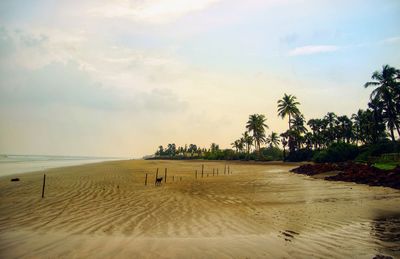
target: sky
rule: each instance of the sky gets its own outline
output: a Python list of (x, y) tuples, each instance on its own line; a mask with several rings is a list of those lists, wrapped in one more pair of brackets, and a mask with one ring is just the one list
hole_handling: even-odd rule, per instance
[(366, 108), (371, 90), (362, 86), (385, 63), (400, 69), (400, 1), (396, 0), (245, 0), (85, 0), (80, 1), (62, 0), (1, 0), (0, 5), (0, 154), (29, 154), (138, 157), (154, 153), (158, 146), (173, 143), (180, 145), (193, 143), (207, 148), (213, 141), (225, 149), (245, 131), (245, 124), (250, 114), (259, 113), (266, 115), (269, 132), (284, 132), (288, 122), (277, 116), (277, 102), (285, 93), (295, 95), (301, 104), (299, 108), (307, 119), (322, 117), (328, 112), (349, 116), (360, 108)]

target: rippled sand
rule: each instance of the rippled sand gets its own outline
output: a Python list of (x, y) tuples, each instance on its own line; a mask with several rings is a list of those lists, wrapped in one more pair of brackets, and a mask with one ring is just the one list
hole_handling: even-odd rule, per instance
[[(400, 191), (388, 188), (367, 186), (338, 182), (329, 182), (287, 172), (295, 165), (272, 164), (268, 165), (229, 163), (233, 175), (224, 174), (224, 162), (139, 161), (118, 161), (49, 170), (47, 174), (45, 199), (41, 199), (42, 173), (20, 174), (21, 182), (10, 182), (10, 177), (0, 178), (0, 258), (34, 257), (97, 258), (109, 257), (124, 258), (186, 258), (191, 257), (214, 258), (344, 258), (348, 257), (371, 258), (378, 254), (400, 258)], [(164, 167), (168, 168), (167, 183), (154, 188), (154, 174), (158, 166), (160, 175), (164, 175)], [(145, 172), (149, 173), (149, 185), (144, 187)], [(202, 162), (205, 166), (204, 178), (200, 178)], [(199, 174), (196, 181), (194, 172), (197, 168)]]

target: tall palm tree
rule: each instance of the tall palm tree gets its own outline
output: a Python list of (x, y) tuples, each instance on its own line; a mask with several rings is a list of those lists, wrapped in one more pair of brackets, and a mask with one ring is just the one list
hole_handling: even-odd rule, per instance
[(396, 129), (399, 136), (400, 136), (400, 110), (398, 110), (399, 106), (398, 102), (400, 94), (400, 88), (399, 77), (400, 71), (397, 69), (388, 65), (384, 65), (382, 68), (382, 71), (375, 71), (371, 78), (375, 81), (371, 81), (364, 84), (365, 89), (366, 88), (371, 86), (376, 87), (372, 92), (370, 96), (370, 100), (375, 100), (376, 102), (381, 101), (383, 105), (383, 113), (382, 115), (386, 124), (389, 129), (392, 141), (395, 141), (394, 133), (394, 129)]
[(280, 141), (278, 133), (274, 132), (270, 132), (272, 133), (267, 137), (266, 141), (269, 145), (270, 148), (275, 147), (279, 145)]
[(287, 115), (289, 119), (288, 121), (289, 127), (289, 129), (291, 129), (291, 118), (295, 115), (300, 113), (298, 107), (296, 106), (300, 105), (300, 103), (296, 101), (296, 97), (292, 95), (288, 95), (285, 93), (282, 99), (278, 101), (278, 116), (280, 116), (283, 120)]
[(266, 119), (264, 115), (260, 114), (254, 114), (249, 116), (249, 119), (246, 126), (249, 132), (252, 132), (255, 145), (258, 152), (259, 152), (260, 148), (260, 144), (265, 141), (265, 129), (269, 129), (266, 123)]

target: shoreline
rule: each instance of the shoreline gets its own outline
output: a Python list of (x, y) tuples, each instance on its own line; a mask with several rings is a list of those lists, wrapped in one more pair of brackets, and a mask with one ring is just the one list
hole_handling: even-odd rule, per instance
[(41, 172), (45, 172), (52, 169), (72, 167), (73, 166), (80, 166), (82, 165), (99, 163), (111, 161), (122, 161), (126, 159), (85, 159), (67, 159), (65, 160), (48, 160), (30, 161), (4, 162), (0, 163), (0, 178), (5, 177), (20, 176), (25, 174)]

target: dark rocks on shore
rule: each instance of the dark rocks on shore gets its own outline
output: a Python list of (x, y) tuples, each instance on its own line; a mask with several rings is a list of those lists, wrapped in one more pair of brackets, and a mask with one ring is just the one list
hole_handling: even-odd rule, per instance
[(341, 171), (337, 175), (325, 177), (325, 180), (336, 181), (340, 181), (353, 182), (363, 184), (367, 184), (371, 186), (382, 186), (400, 189), (400, 168), (399, 166), (392, 170), (382, 170), (368, 165), (349, 162), (350, 163), (332, 164), (306, 164), (292, 170), (291, 171), (295, 173), (310, 175), (314, 175), (327, 172), (334, 171)]
[(20, 181), (20, 179), (18, 178), (12, 178), (11, 181)]

